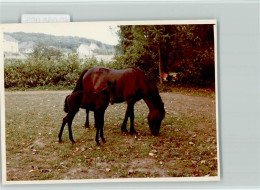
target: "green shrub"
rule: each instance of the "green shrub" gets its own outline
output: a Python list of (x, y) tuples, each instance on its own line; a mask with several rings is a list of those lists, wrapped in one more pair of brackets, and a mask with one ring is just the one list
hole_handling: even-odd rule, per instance
[(102, 60), (98, 62), (96, 58), (79, 59), (77, 54), (70, 54), (65, 57), (54, 58), (38, 57), (30, 57), (25, 60), (15, 60), (17, 59), (9, 60), (5, 60), (4, 74), (5, 76), (5, 88), (28, 88), (46, 86), (50, 86), (63, 87), (65, 88), (70, 87), (74, 87), (80, 75), (83, 70), (88, 69), (95, 67), (105, 67), (115, 69), (120, 69), (125, 68), (128, 66), (118, 62), (112, 62), (106, 63)]

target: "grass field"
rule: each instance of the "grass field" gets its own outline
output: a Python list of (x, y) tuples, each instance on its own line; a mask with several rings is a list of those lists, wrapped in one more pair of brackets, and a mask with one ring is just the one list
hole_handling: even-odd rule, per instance
[(98, 147), (95, 141), (95, 130), (93, 122), (93, 112), (90, 112), (90, 129), (84, 129), (85, 115), (85, 110), (80, 110), (74, 120), (72, 130), (76, 142), (73, 146), (68, 137), (68, 130), (66, 126), (63, 135), (63, 143), (58, 143), (58, 135), (63, 117), (67, 114), (63, 113), (63, 104), (66, 96), (71, 91), (10, 91), (5, 93), (6, 113), (6, 124), (7, 180), (42, 180), (75, 179), (119, 178), (152, 177), (184, 177), (207, 176), (217, 176), (217, 165), (216, 113), (215, 96), (214, 92), (177, 90), (177, 91), (160, 93), (165, 104), (166, 116), (162, 123), (159, 137), (155, 137), (151, 135), (147, 121), (148, 109), (143, 101), (138, 102), (135, 107), (135, 125), (138, 135), (131, 135), (120, 131), (126, 108), (126, 104), (116, 104), (108, 107), (105, 117), (104, 136), (107, 142)]

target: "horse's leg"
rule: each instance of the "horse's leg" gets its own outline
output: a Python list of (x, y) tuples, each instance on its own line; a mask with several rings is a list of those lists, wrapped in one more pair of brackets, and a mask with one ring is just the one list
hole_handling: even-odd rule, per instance
[(128, 104), (127, 109), (125, 115), (125, 117), (121, 127), (121, 131), (124, 132), (128, 132), (127, 128), (126, 128), (129, 115), (129, 106)]
[(95, 140), (98, 146), (100, 146), (99, 139), (100, 124), (99, 115), (97, 111), (94, 111), (94, 121), (95, 119), (94, 123), (95, 121), (96, 135)]
[(133, 134), (137, 134), (136, 130), (134, 128), (134, 104), (132, 104), (129, 109), (131, 110), (129, 110), (130, 114), (129, 112), (130, 116), (130, 132), (133, 136)]
[(59, 140), (59, 142), (62, 142), (62, 136), (64, 128), (68, 120), (68, 113), (63, 119), (62, 125), (58, 136)]
[(72, 122), (77, 112), (72, 112), (69, 116), (68, 123), (69, 137), (69, 139), (73, 142), (71, 143), (75, 143), (74, 139), (73, 138), (71, 124), (72, 126)]
[(99, 115), (100, 125), (100, 136), (103, 142), (105, 143), (106, 141), (103, 135), (104, 123), (104, 115), (105, 111), (102, 110)]
[(90, 110), (86, 109), (86, 117), (85, 128), (89, 128), (89, 111)]
[(123, 132), (127, 132), (126, 125), (127, 125), (128, 117), (131, 116), (132, 116), (132, 120), (130, 117), (131, 120), (130, 123), (131, 121), (130, 126), (130, 130), (133, 130), (132, 132), (134, 132), (134, 128), (132, 125), (133, 125), (134, 116), (132, 115), (134, 115), (133, 111), (134, 113), (133, 109), (134, 111), (134, 105), (135, 101), (128, 101), (127, 104), (127, 109), (125, 115), (125, 117), (123, 123), (121, 127), (121, 131)]

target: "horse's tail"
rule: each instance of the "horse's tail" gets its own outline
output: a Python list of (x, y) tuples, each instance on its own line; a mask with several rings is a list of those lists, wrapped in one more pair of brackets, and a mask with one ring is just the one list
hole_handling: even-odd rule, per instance
[(84, 75), (88, 70), (89, 69), (85, 69), (81, 74), (79, 78), (73, 91), (74, 92), (78, 91), (82, 91), (83, 89), (82, 78), (83, 80)]
[(65, 98), (64, 107), (64, 112), (68, 113), (69, 111), (68, 103), (67, 102), (67, 98), (71, 95), (69, 95)]

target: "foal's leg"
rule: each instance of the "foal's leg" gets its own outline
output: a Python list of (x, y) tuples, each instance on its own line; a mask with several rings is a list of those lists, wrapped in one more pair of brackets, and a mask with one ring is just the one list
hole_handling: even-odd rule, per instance
[(63, 119), (62, 125), (58, 136), (59, 140), (60, 143), (62, 140), (62, 134), (65, 126), (68, 121), (68, 118), (69, 114), (67, 114)]
[(73, 142), (71, 143), (75, 143), (74, 139), (73, 138), (71, 124), (72, 126), (72, 122), (77, 112), (72, 112), (69, 116), (68, 123), (69, 137), (69, 139)]
[(89, 128), (89, 111), (90, 110), (86, 109), (86, 117), (85, 128)]

